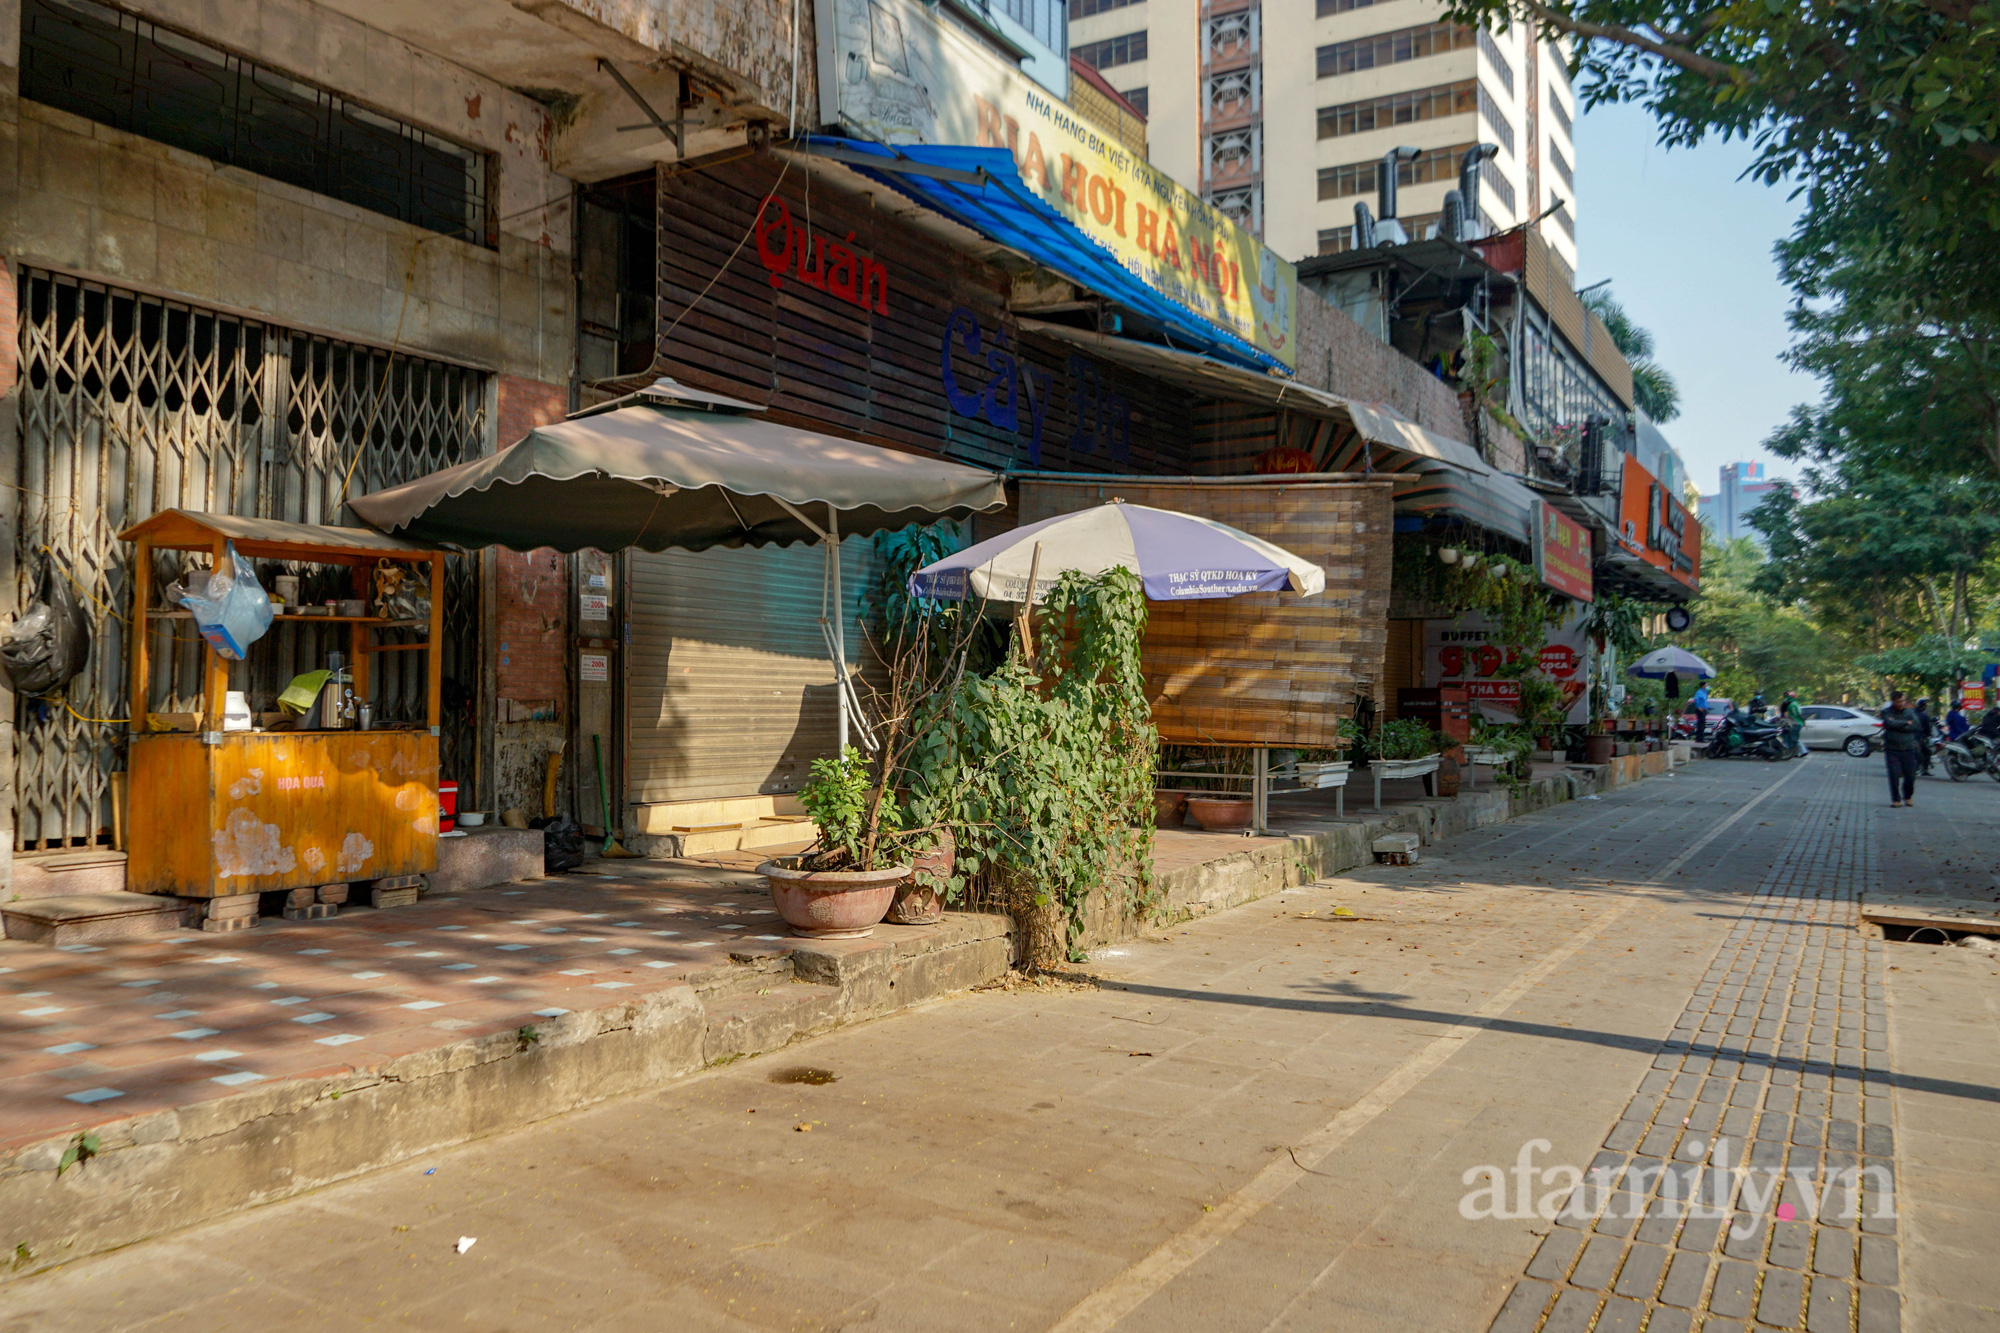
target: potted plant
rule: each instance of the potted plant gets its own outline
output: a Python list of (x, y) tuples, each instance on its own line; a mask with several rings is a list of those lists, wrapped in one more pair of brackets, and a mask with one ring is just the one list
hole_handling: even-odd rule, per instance
[(909, 881), (913, 868), (902, 808), (884, 776), (871, 775), (869, 765), (857, 749), (849, 745), (838, 759), (824, 758), (813, 761), (810, 781), (801, 789), (800, 800), (818, 828), (818, 842), (804, 853), (766, 861), (756, 871), (767, 879), (774, 905), (795, 934), (810, 938), (855, 938), (869, 935), (888, 913), (898, 889)]
[(1311, 789), (1329, 789), (1342, 787), (1346, 784), (1351, 768), (1350, 754), (1358, 733), (1353, 718), (1343, 718), (1337, 724), (1333, 747), (1301, 751), (1297, 767), (1301, 786)]
[(1379, 724), (1373, 739), (1370, 769), (1375, 778), (1375, 806), (1380, 809), (1380, 788), (1383, 780), (1426, 776), (1439, 770), (1444, 738), (1426, 723), (1411, 718), (1400, 718)]

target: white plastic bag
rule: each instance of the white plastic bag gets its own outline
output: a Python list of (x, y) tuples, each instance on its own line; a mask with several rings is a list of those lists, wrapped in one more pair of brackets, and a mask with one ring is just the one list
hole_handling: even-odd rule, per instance
[(274, 621), (270, 598), (257, 582), (251, 563), (238, 555), (232, 544), (228, 545), (226, 565), (209, 576), (201, 594), (189, 592), (179, 600), (192, 611), (198, 629), (217, 654), (229, 660), (243, 660), (249, 646), (264, 635)]

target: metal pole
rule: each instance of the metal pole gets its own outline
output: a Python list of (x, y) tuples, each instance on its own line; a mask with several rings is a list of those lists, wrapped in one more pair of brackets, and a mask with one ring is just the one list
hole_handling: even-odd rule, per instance
[(1267, 833), (1269, 781), (1269, 752), (1267, 747), (1256, 746), (1253, 755), (1253, 819), (1255, 832), (1260, 836)]
[(836, 510), (829, 501), (828, 514), (827, 546), (832, 594), (831, 631), (835, 652), (834, 666), (838, 699), (837, 756), (843, 758), (849, 742), (849, 722), (844, 637), (844, 609), (840, 563), (840, 540)]

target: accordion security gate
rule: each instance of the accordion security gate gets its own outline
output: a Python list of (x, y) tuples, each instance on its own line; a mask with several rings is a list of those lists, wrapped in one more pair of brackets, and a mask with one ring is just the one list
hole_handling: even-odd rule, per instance
[[(110, 826), (110, 774), (122, 766), (130, 616), (129, 548), (116, 534), (162, 508), (225, 512), (310, 523), (355, 524), (342, 500), (480, 455), (486, 430), (484, 375), (471, 369), (347, 343), (49, 272), (23, 267), (18, 280), (21, 367), (16, 547), (17, 605), (27, 604), (46, 565), (79, 592), (93, 625), (91, 659), (60, 699), (20, 699), (16, 704), (15, 846), (22, 851), (99, 843)], [(479, 616), (476, 557), (446, 561), (442, 775), (468, 784), (474, 777)], [(326, 653), (345, 649), (343, 628), (279, 621), (253, 658), (232, 668), (231, 683), (264, 709), (295, 673), (324, 665)], [(158, 619), (149, 624), (154, 671), (151, 712), (198, 710), (202, 644), (189, 621)], [(422, 721), (425, 700), (421, 654), (389, 653), (374, 662), (377, 714), (385, 721)], [(306, 567), (301, 596), (306, 602), (350, 594), (334, 583), (346, 572)], [(183, 575), (189, 557), (162, 552), (153, 573), (156, 587)], [(276, 566), (258, 571), (267, 587)]]

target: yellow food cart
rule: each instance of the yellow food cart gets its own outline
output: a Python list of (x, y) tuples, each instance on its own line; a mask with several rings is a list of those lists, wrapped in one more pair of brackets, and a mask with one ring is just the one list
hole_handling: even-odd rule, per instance
[[(183, 730), (150, 712), (149, 633), (131, 635), (127, 886), (131, 891), (240, 902), (245, 926), (255, 920), (253, 894), (291, 889), (300, 902), (339, 903), (352, 882), (400, 889), (437, 868), (443, 554), (368, 530), (302, 524), (230, 515), (166, 510), (120, 534), (134, 545), (133, 624), (190, 613), (153, 605), (153, 553), (162, 550), (210, 553), (213, 568), (224, 568), (230, 544), (244, 558), (375, 569), (384, 560), (429, 575), (429, 621), (393, 620), (379, 616), (282, 613), (277, 618), (344, 626), (355, 698), (369, 699), (370, 662), (380, 652), (423, 651), (427, 657), (426, 724), (385, 724), (377, 729), (298, 730), (305, 718), (267, 728), (224, 729), (230, 662), (204, 645), (202, 710)], [(417, 642), (378, 642), (378, 630), (427, 629), (429, 637)]]

